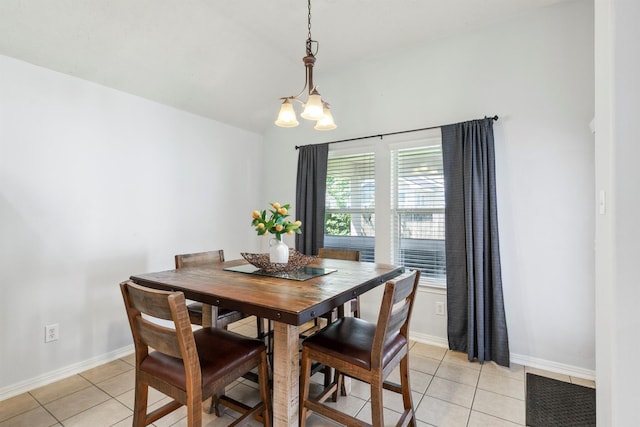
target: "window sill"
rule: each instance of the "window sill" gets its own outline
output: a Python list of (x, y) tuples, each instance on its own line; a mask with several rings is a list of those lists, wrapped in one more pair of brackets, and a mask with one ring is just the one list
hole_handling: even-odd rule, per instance
[(420, 279), (418, 286), (420, 290), (429, 292), (442, 294), (446, 294), (446, 285), (437, 282), (426, 280)]

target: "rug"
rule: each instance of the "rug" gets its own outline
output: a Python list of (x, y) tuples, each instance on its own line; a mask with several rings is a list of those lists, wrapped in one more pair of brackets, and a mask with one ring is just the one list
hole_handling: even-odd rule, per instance
[(526, 425), (533, 427), (581, 427), (596, 426), (596, 389), (586, 387), (528, 373), (526, 380)]

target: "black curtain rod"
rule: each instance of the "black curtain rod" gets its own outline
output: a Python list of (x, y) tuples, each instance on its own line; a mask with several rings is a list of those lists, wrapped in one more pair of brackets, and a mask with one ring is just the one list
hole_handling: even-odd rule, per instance
[[(395, 135), (415, 132), (435, 129), (448, 125), (438, 125), (440, 126), (435, 126), (423, 128), (401, 131), (392, 132), (388, 133), (372, 135), (367, 136), (348, 139), (339, 140), (327, 142), (326, 144), (332, 144), (337, 143), (348, 142), (352, 141), (379, 137), (381, 140), (385, 136), (390, 136)], [(492, 118), (495, 122), (499, 119), (498, 115), (495, 115), (492, 117), (485, 116), (484, 119)], [(296, 145), (295, 148), (296, 150), (302, 147)], [(309, 145), (314, 145), (313, 143)]]

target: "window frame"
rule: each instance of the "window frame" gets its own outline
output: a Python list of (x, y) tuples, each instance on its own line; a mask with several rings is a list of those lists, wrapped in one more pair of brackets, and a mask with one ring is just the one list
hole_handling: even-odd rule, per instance
[[(426, 130), (397, 135), (385, 136), (379, 140), (368, 139), (356, 141), (342, 142), (338, 145), (329, 145), (329, 159), (344, 156), (362, 154), (369, 152), (374, 152), (375, 202), (375, 223), (374, 244), (375, 262), (389, 264), (395, 264), (394, 222), (393, 217), (395, 209), (393, 209), (391, 192), (392, 188), (391, 151), (401, 149), (422, 147), (441, 143), (441, 128), (435, 128)], [(446, 289), (446, 278), (442, 281), (421, 277), (419, 285), (441, 289)]]
[[(389, 179), (390, 188), (389, 192), (391, 196), (390, 206), (391, 230), (392, 240), (389, 242), (392, 253), (390, 258), (392, 263), (398, 263), (396, 251), (400, 251), (400, 239), (397, 228), (397, 216), (399, 212), (406, 213), (443, 213), (443, 222), (442, 226), (444, 231), (444, 221), (445, 209), (444, 204), (441, 208), (425, 208), (403, 209), (399, 208), (396, 196), (393, 189), (394, 184), (392, 181), (394, 177), (393, 167), (397, 173), (398, 164), (392, 160), (394, 151), (409, 149), (415, 149), (440, 145), (440, 151), (442, 154), (442, 141), (440, 129), (438, 127), (437, 134), (429, 133), (421, 138), (403, 141), (396, 143), (390, 143), (388, 147), (390, 160), (389, 165), (390, 174)], [(430, 277), (426, 274), (421, 274), (420, 283), (427, 286), (439, 288), (446, 288), (446, 264), (443, 278), (438, 278)], [(446, 242), (444, 238), (442, 245), (444, 250)], [(444, 173), (443, 175), (443, 186), (444, 184)], [(446, 263), (446, 253), (444, 259)]]

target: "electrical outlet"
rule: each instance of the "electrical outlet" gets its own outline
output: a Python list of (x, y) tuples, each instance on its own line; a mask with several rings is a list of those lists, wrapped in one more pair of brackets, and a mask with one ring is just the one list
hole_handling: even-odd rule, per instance
[(56, 324), (45, 325), (45, 343), (47, 343), (58, 340), (59, 338), (59, 326), (60, 325)]
[(444, 316), (445, 315), (445, 311), (444, 302), (436, 302), (435, 310), (435, 314)]

